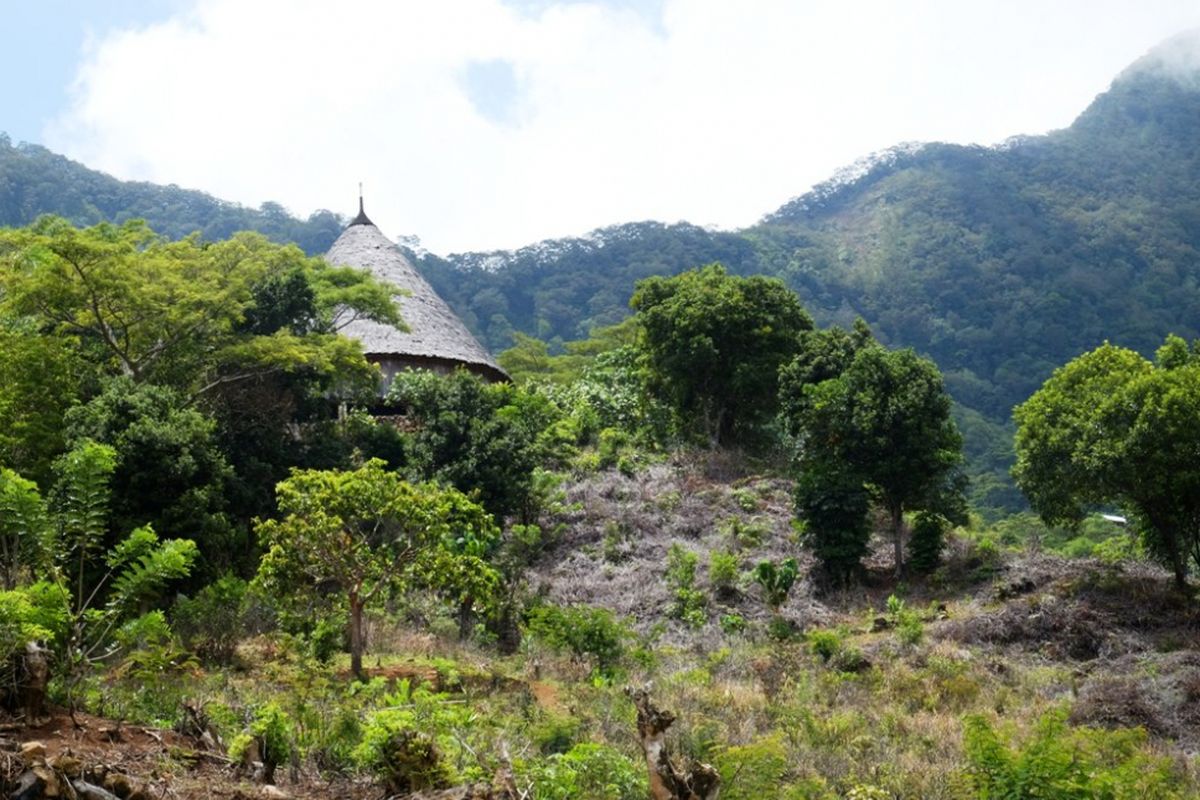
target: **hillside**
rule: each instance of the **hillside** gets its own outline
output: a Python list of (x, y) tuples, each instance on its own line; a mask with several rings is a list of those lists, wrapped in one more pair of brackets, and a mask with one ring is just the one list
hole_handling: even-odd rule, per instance
[(24, 226), (42, 214), (57, 214), (77, 225), (91, 225), (103, 221), (121, 222), (133, 218), (144, 218), (155, 231), (176, 239), (198, 231), (207, 240), (226, 238), (240, 230), (258, 230), (277, 242), (294, 242), (311, 254), (327, 252), (346, 222), (328, 210), (315, 211), (306, 221), (294, 218), (276, 203), (266, 202), (257, 210), (217, 199), (203, 192), (141, 182), (122, 181), (33, 144), (14, 144), (0, 131), (0, 226)]
[[(442, 255), (412, 253), (418, 268), (488, 347), (497, 352), (510, 346), (514, 330), (555, 343), (584, 337), (591, 328), (623, 319), (635, 280), (719, 260), (736, 274), (776, 274), (798, 292), (819, 323), (847, 323), (862, 315), (885, 344), (912, 347), (936, 360), (958, 402), (980, 506), (1013, 508), (1022, 502), (1007, 479), (1011, 408), (1034, 391), (1056, 366), (1106, 340), (1149, 353), (1170, 331), (1190, 339), (1200, 335), (1200, 107), (1199, 34), (1171, 39), (1132, 65), (1066, 129), (1043, 136), (1017, 137), (995, 147), (910, 143), (867, 157), (743, 231), (719, 232), (683, 223), (636, 222), (597, 230), (584, 237), (541, 242), (513, 251)], [(15, 146), (0, 136), (0, 224), (25, 224), (40, 212), (59, 213), (78, 223), (140, 216), (171, 237), (197, 230), (212, 239), (245, 227), (299, 244), (310, 253), (325, 252), (342, 221), (325, 210), (298, 221), (272, 203), (254, 211), (179, 188), (120, 182), (35, 146)]]

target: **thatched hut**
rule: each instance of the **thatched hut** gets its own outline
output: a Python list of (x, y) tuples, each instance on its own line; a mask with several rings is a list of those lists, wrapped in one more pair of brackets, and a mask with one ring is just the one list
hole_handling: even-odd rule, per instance
[(405, 290), (409, 293), (395, 297), (401, 316), (410, 330), (402, 331), (392, 326), (366, 320), (353, 320), (341, 332), (360, 341), (367, 359), (381, 367), (385, 390), (397, 373), (406, 368), (421, 368), (441, 372), (448, 372), (463, 367), (491, 381), (508, 381), (508, 377), (485, 348), (481, 346), (458, 317), (416, 270), (400, 250), (364, 214), (361, 198), (359, 212), (325, 255), (330, 264), (366, 269), (379, 278)]

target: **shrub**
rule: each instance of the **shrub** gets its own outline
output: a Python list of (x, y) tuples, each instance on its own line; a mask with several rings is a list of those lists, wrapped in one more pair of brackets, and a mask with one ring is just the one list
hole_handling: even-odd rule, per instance
[(670, 614), (691, 627), (702, 627), (706, 621), (706, 599), (703, 593), (695, 587), (695, 579), (698, 557), (695, 553), (687, 550), (678, 544), (672, 544), (668, 552), (666, 578), (674, 598)]
[(722, 631), (728, 635), (734, 635), (744, 632), (746, 628), (746, 620), (740, 614), (727, 614), (720, 617), (719, 622)]
[(234, 738), (229, 747), (229, 757), (235, 761), (242, 761), (250, 755), (252, 747), (257, 746), (259, 757), (263, 763), (265, 783), (273, 783), (275, 769), (293, 754), (293, 742), (292, 721), (277, 703), (270, 702), (257, 709), (247, 731)]
[(581, 721), (573, 717), (558, 715), (550, 715), (532, 726), (529, 737), (542, 753), (548, 755), (567, 752), (571, 748), (579, 734), (582, 726)]
[(808, 632), (806, 636), (810, 651), (827, 663), (837, 655), (842, 650), (843, 642), (843, 636), (840, 632), (833, 630), (816, 629)]
[(912, 527), (909, 557), (909, 565), (918, 574), (927, 574), (932, 572), (939, 566), (947, 524), (945, 519), (939, 515), (923, 511), (917, 514)]
[(722, 786), (720, 796), (725, 800), (756, 800), (776, 796), (787, 770), (788, 764), (787, 750), (778, 734), (742, 745), (727, 748), (717, 756), (715, 765), (721, 776)]
[(786, 602), (787, 596), (795, 582), (798, 574), (798, 566), (795, 558), (787, 558), (777, 566), (769, 561), (762, 561), (757, 564), (753, 572), (754, 580), (763, 590), (765, 600), (768, 606), (774, 613), (778, 613), (780, 607)]
[(568, 651), (576, 657), (594, 659), (596, 667), (601, 673), (610, 674), (625, 653), (626, 644), (633, 636), (627, 624), (617, 619), (610, 610), (581, 605), (566, 607), (543, 605), (530, 610), (527, 622), (527, 632), (553, 649)]
[(607, 800), (643, 800), (648, 794), (645, 769), (610, 746), (592, 743), (582, 743), (574, 746), (567, 752), (533, 764), (527, 777), (533, 783), (533, 796), (540, 800), (577, 800), (581, 798), (603, 798)]
[(746, 520), (736, 516), (726, 518), (718, 526), (719, 532), (728, 537), (739, 547), (743, 549), (755, 549), (761, 546), (767, 535), (770, 531), (768, 523), (757, 517)]
[(1181, 798), (1180, 777), (1174, 772), (1168, 759), (1146, 752), (1147, 734), (1141, 729), (1108, 731), (1084, 727), (1072, 728), (1067, 724), (1065, 711), (1055, 711), (1041, 718), (1031, 735), (1021, 742), (1006, 743), (986, 719), (980, 716), (968, 717), (965, 724), (965, 749), (969, 764), (968, 775), (981, 798), (1046, 798), (1050, 800), (1073, 800), (1077, 798), (1111, 798), (1115, 800), (1133, 800), (1141, 797), (1169, 800)]
[(713, 550), (710, 554), (708, 572), (710, 582), (715, 592), (720, 596), (729, 596), (734, 592), (739, 575), (740, 558), (735, 554), (727, 551)]
[(904, 601), (894, 595), (890, 595), (887, 600), (887, 618), (896, 631), (898, 639), (904, 644), (911, 646), (918, 644), (922, 640), (924, 633), (924, 626), (918, 613), (907, 608)]
[(247, 582), (236, 577), (227, 575), (204, 587), (191, 598), (180, 596), (175, 603), (173, 617), (176, 631), (185, 645), (204, 661), (219, 664), (227, 664), (231, 661), (237, 644), (247, 632), (246, 619), (246, 604)]
[(412, 792), (448, 787), (453, 779), (452, 773), (444, 762), (435, 741), (427, 735), (410, 728), (394, 730), (378, 727), (368, 727), (364, 737), (363, 747), (368, 754), (361, 763), (380, 779), (388, 795), (406, 795)]

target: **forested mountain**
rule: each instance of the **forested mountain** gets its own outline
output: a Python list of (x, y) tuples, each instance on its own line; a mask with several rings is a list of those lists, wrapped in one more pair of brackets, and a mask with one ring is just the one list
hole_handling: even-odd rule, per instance
[(57, 214), (80, 226), (105, 221), (121, 222), (135, 218), (145, 219), (155, 231), (177, 239), (198, 230), (206, 240), (218, 240), (243, 230), (256, 230), (279, 242), (294, 242), (311, 254), (327, 252), (346, 222), (328, 210), (317, 211), (304, 221), (291, 216), (278, 203), (266, 202), (257, 210), (217, 199), (203, 192), (143, 182), (126, 182), (86, 167), (37, 145), (23, 143), (16, 146), (0, 131), (0, 226), (23, 226), (42, 214)]
[[(820, 323), (848, 323), (862, 315), (884, 343), (911, 346), (937, 360), (957, 401), (974, 463), (998, 469), (1007, 460), (1008, 420), (1012, 406), (1032, 393), (1056, 366), (1106, 340), (1149, 353), (1170, 331), (1191, 339), (1200, 335), (1200, 77), (1190, 53), (1200, 51), (1200, 37), (1189, 33), (1162, 45), (1122, 73), (1069, 128), (1043, 136), (1015, 138), (995, 147), (909, 143), (865, 159), (741, 232), (716, 232), (688, 224), (634, 223), (602, 229), (583, 237), (543, 242), (514, 251), (440, 255), (413, 253), (414, 260), (437, 290), (494, 351), (507, 348), (516, 330), (554, 342), (582, 338), (592, 327), (624, 318), (635, 280), (718, 261), (735, 274), (777, 274), (795, 289)], [(25, 224), (40, 212), (58, 213), (77, 223), (144, 216), (156, 230), (175, 236), (196, 230), (213, 239), (247, 227), (298, 244), (311, 253), (325, 252), (343, 221), (323, 210), (300, 222), (272, 203), (254, 211), (180, 188), (121, 182), (37, 147), (0, 140), (0, 224)], [(1016, 498), (1007, 488), (982, 486), (988, 502), (1007, 503)]]

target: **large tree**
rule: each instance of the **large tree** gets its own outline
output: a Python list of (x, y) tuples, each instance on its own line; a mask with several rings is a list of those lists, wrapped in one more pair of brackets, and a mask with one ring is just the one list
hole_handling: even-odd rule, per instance
[[(482, 557), (500, 535), (490, 516), (458, 491), (429, 484), (410, 484), (386, 469), (382, 461), (372, 459), (355, 471), (297, 470), (277, 487), (281, 519), (261, 522), (257, 530), (267, 551), (260, 568), (260, 580), (292, 599), (333, 587), (342, 591), (349, 617), (351, 668), (356, 677), (363, 678), (362, 657), (364, 649), (363, 616), (365, 608), (392, 592), (408, 590), (419, 584), (452, 593), (458, 603), (482, 601), (487, 587), (496, 584), (495, 572)], [(452, 559), (454, 570), (445, 569)]]
[[(274, 245), (258, 234), (243, 233), (221, 242), (205, 243), (193, 236), (181, 241), (165, 241), (139, 221), (77, 229), (62, 219), (46, 216), (29, 228), (0, 231), (0, 315), (29, 320), (39, 331), (66, 337), (105, 372), (201, 393), (247, 377), (303, 368), (350, 374), (363, 363), (359, 349), (332, 334), (349, 320), (359, 315), (390, 323), (399, 323), (390, 288), (359, 271), (333, 267), (305, 256), (297, 247)], [(291, 305), (282, 312), (276, 307), (282, 294)]]
[(1059, 368), (1035, 394), (1015, 409), (1017, 462), (1013, 474), (1035, 510), (1050, 524), (1077, 525), (1091, 507), (1111, 502), (1125, 508), (1150, 551), (1171, 567), (1178, 586), (1186, 585), (1189, 554), (1200, 548), (1200, 468), (1196, 467), (1200, 446), (1200, 365), (1195, 350), (1173, 335), (1160, 350), (1155, 364), (1136, 353), (1107, 343)]
[(799, 350), (801, 333), (812, 328), (812, 321), (795, 294), (779, 280), (757, 276), (745, 278), (730, 275), (717, 263), (667, 278), (653, 277), (640, 281), (630, 302), (642, 330), (639, 343), (657, 390), (694, 432), (705, 434), (713, 444), (730, 444), (738, 433), (753, 434), (757, 426), (771, 418), (777, 407), (777, 385), (779, 368), (790, 361)]
[[(960, 469), (962, 440), (950, 416), (951, 403), (935, 364), (909, 350), (892, 351), (868, 340), (864, 327), (854, 340), (835, 335), (815, 345), (840, 357), (823, 361), (829, 369), (805, 369), (804, 360), (815, 361), (808, 352), (783, 373), (784, 425), (796, 437), (800, 511), (863, 508), (852, 488), (860, 485), (888, 514), (898, 577), (904, 573), (904, 513), (926, 509), (959, 519), (965, 507)], [(829, 544), (829, 550), (843, 554), (853, 553), (858, 534), (840, 545)], [(846, 365), (838, 375), (813, 382), (808, 378), (832, 374), (837, 361)], [(822, 524), (824, 514), (816, 514), (812, 523)], [(838, 563), (837, 570), (844, 575), (846, 564)], [(831, 518), (837, 521), (844, 511)]]

